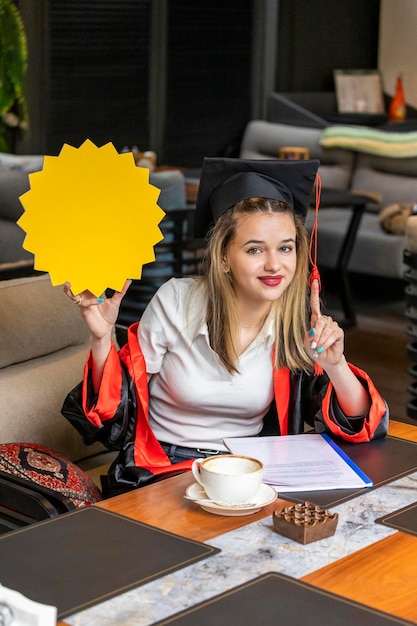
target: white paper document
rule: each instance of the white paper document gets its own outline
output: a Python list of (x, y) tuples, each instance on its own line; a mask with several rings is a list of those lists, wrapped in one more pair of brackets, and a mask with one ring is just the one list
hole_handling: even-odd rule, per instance
[(231, 453), (254, 457), (263, 462), (264, 466), (264, 474), (263, 481), (274, 486), (278, 491), (287, 492), (327, 490), (347, 488), (357, 488), (372, 487), (373, 483), (331, 438), (325, 434), (303, 434), (299, 435), (237, 438), (227, 438), (223, 441)]

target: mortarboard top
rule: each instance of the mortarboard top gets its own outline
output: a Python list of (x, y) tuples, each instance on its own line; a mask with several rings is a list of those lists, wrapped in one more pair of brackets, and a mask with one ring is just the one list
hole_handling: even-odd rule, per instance
[(263, 197), (286, 202), (296, 213), (305, 219), (310, 203), (310, 195), (314, 185), (319, 164), (318, 160), (274, 160), (227, 158), (219, 158), (211, 157), (204, 159), (201, 175), (195, 211), (195, 237), (205, 237), (209, 229), (221, 215), (239, 201), (252, 197)]

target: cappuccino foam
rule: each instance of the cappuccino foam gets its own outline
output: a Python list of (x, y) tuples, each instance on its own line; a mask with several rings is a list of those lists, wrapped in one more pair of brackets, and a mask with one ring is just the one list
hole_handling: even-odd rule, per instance
[(242, 457), (237, 458), (232, 456), (230, 457), (214, 458), (206, 459), (203, 465), (205, 470), (218, 474), (238, 476), (238, 475), (252, 473), (262, 469), (262, 464), (258, 461), (253, 459)]

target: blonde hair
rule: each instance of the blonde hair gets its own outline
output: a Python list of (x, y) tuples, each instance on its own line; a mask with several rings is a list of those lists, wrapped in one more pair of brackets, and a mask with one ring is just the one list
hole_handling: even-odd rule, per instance
[(229, 372), (238, 372), (238, 356), (235, 343), (239, 325), (236, 303), (230, 274), (223, 271), (222, 264), (228, 246), (235, 237), (239, 218), (252, 213), (289, 213), (292, 217), (296, 230), (296, 247), (297, 259), (294, 277), (290, 284), (279, 299), (271, 304), (271, 314), (274, 318), (276, 335), (274, 350), (275, 368), (287, 367), (293, 372), (303, 370), (310, 373), (313, 369), (313, 360), (304, 347), (304, 336), (308, 326), (307, 309), (309, 257), (308, 250), (308, 233), (302, 221), (285, 202), (260, 198), (251, 198), (238, 203), (219, 218), (208, 236), (208, 244), (203, 264), (204, 281), (207, 301), (207, 321), (211, 346)]

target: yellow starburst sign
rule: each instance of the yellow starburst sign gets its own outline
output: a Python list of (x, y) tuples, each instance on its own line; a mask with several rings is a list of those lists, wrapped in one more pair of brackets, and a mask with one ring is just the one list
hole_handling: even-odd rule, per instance
[(110, 142), (99, 148), (87, 139), (78, 149), (65, 143), (58, 156), (45, 156), (43, 170), (29, 175), (30, 189), (19, 198), (25, 210), (17, 224), (26, 232), (23, 247), (35, 255), (35, 269), (49, 273), (53, 286), (69, 281), (74, 295), (88, 289), (98, 297), (108, 288), (120, 291), (126, 279), (141, 278), (143, 265), (155, 260), (154, 246), (163, 239), (159, 224), (165, 214), (157, 203), (160, 190), (149, 182), (149, 169), (136, 166), (132, 153), (119, 154)]

